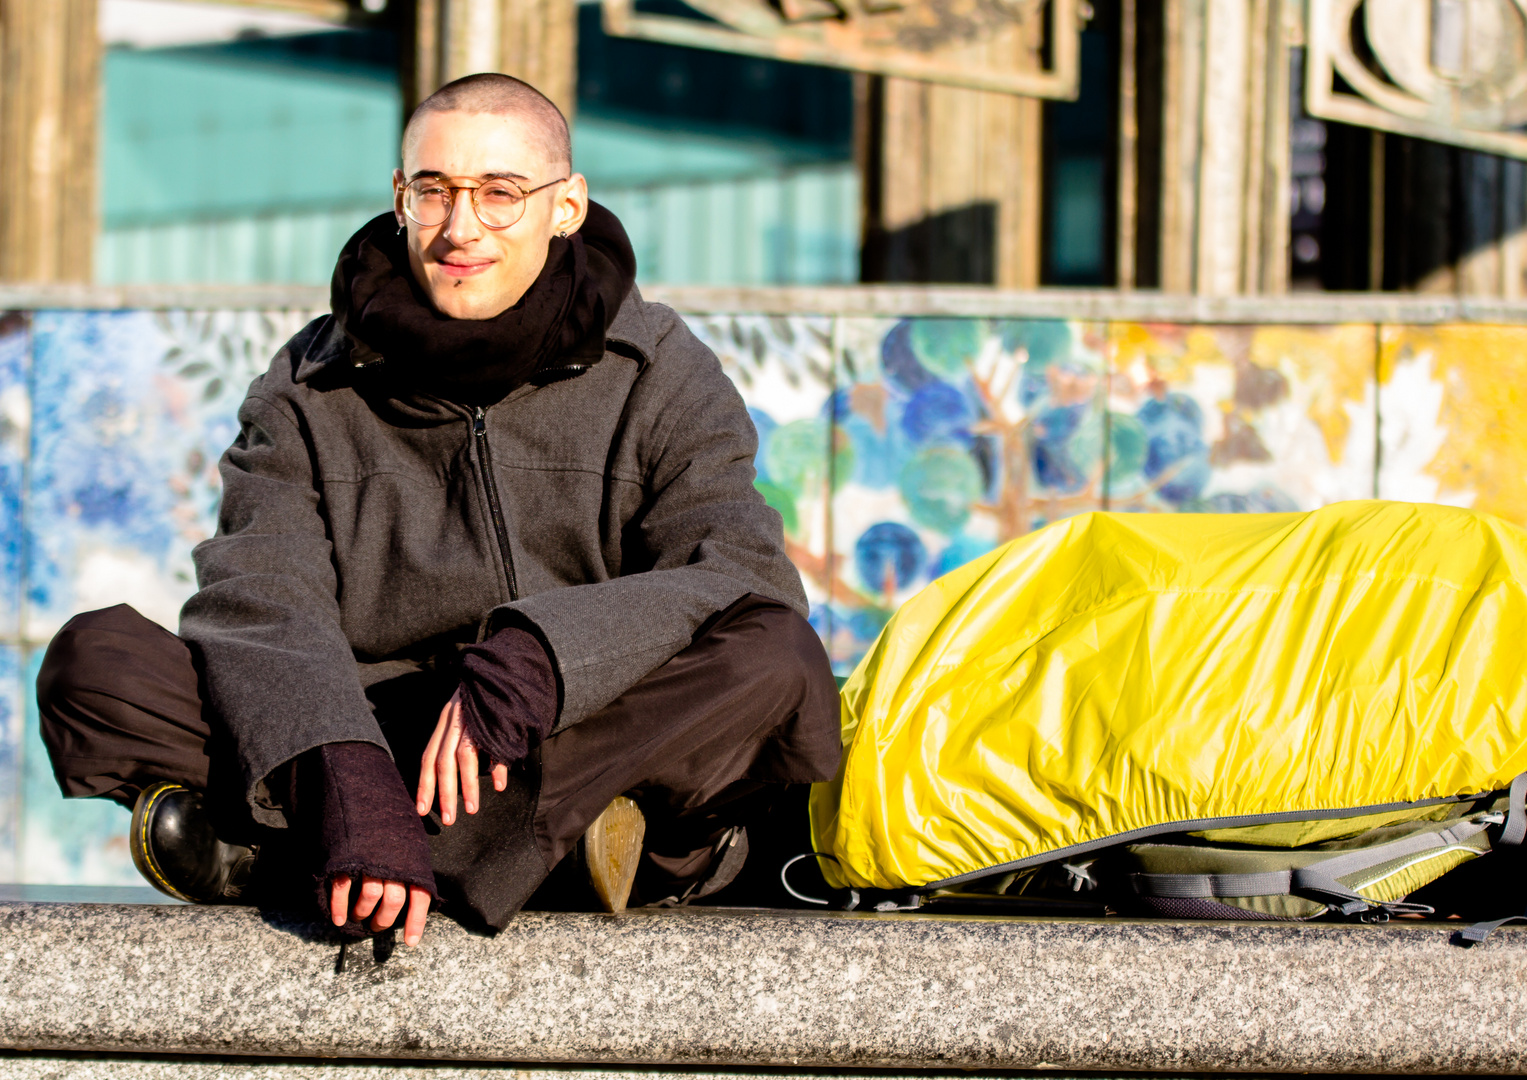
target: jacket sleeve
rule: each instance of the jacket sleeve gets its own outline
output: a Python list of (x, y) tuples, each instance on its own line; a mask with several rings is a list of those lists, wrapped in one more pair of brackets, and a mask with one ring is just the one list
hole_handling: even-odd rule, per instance
[(180, 633), (203, 660), (206, 701), (231, 738), (255, 819), (278, 828), (286, 823), (278, 805), (281, 795), (267, 782), (273, 770), (316, 746), (338, 742), (367, 742), (388, 748), (362, 689), (352, 651), (341, 627), (331, 543), (314, 474), (310, 446), (295, 411), (277, 396), (262, 397), (258, 379), (239, 411), (240, 434), (219, 463), (224, 488), (217, 534), (193, 551), (200, 589), (182, 609)]
[(649, 488), (640, 513), (627, 529), (650, 569), (609, 580), (547, 591), (494, 610), (491, 628), (527, 621), (542, 638), (554, 660), (563, 695), (555, 731), (575, 724), (615, 699), (636, 682), (688, 646), (704, 622), (751, 592), (783, 602), (805, 617), (808, 606), (798, 573), (783, 552), (783, 520), (753, 486), (757, 434), (742, 400), (713, 355), (681, 326), (668, 335), (686, 338), (677, 345), (699, 362), (681, 364), (683, 378), (673, 377), (674, 391), (658, 412), (648, 467)]

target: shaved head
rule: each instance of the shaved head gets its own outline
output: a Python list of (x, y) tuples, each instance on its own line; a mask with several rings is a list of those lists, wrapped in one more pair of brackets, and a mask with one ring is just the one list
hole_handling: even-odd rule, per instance
[[(589, 207), (586, 178), (571, 171), (568, 125), (558, 107), (527, 83), (503, 74), (482, 73), (451, 82), (422, 102), (411, 116), (404, 132), (401, 167), (393, 172), (394, 215), (401, 233), (406, 230), (409, 265), (414, 278), (438, 311), (451, 318), (487, 320), (516, 304), (540, 275), (555, 239), (579, 231)], [(506, 225), (489, 224), (479, 215), (477, 190), (489, 180), (508, 180), (523, 192), (519, 218)], [(423, 222), (409, 211), (409, 190), (426, 177), (449, 186), (450, 209), (443, 221), (431, 212)]]
[(522, 119), (538, 141), (537, 149), (545, 154), (547, 166), (567, 172), (571, 170), (571, 148), (568, 124), (560, 109), (548, 98), (529, 84), (514, 77), (498, 73), (480, 73), (467, 76), (446, 84), (419, 104), (410, 116), (404, 132), (405, 151), (423, 119), (432, 114), (451, 112), (497, 115), (512, 115)]

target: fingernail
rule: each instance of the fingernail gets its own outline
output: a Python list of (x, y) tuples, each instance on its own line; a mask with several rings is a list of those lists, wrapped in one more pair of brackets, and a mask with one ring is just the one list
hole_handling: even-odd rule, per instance
[(449, 813), (442, 813), (442, 822), (447, 825), (451, 824), (453, 816)]
[(405, 944), (411, 947), (416, 946), (420, 939), (416, 934), (415, 936), (405, 936)]
[(467, 802), (465, 805), (465, 809), (467, 813), (472, 814), (476, 812), (477, 808), (476, 804), (473, 802)]
[(426, 804), (422, 802), (417, 804), (417, 811), (421, 816), (427, 813), (428, 808)]

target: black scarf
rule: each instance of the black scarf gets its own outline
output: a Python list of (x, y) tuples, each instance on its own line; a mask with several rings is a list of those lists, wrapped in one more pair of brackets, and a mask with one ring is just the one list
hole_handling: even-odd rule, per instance
[(497, 316), (483, 320), (456, 319), (436, 311), (414, 279), (408, 263), (406, 241), (390, 212), (368, 222), (347, 242), (336, 265), (331, 290), (332, 311), (353, 342), (352, 359), (412, 389), (466, 405), (490, 405), (528, 381), (552, 381), (580, 374), (603, 356), (606, 332), (635, 279), (635, 254), (616, 215), (592, 201), (585, 221), (578, 233), (551, 239), (544, 269), (519, 302)]

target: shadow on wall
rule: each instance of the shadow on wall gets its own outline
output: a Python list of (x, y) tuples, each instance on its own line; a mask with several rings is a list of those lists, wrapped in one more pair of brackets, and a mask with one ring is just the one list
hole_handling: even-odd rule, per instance
[(983, 202), (948, 210), (898, 229), (872, 228), (865, 238), (862, 261), (862, 280), (897, 283), (995, 284), (995, 249), (998, 208), (995, 203)]
[[(1527, 245), (1527, 162), (1426, 141), (1328, 122), (1325, 126), (1325, 211), (1321, 223), (1321, 281), (1327, 290), (1370, 289), (1523, 294), (1527, 287), (1520, 253), (1515, 266), (1501, 265), (1500, 242), (1515, 237), (1518, 248)], [(1382, 231), (1376, 251), (1372, 231), (1375, 201)], [(1381, 279), (1372, 279), (1376, 257)], [(1513, 272), (1519, 280), (1509, 284), (1505, 278)], [(1460, 284), (1460, 274), (1474, 279)]]

